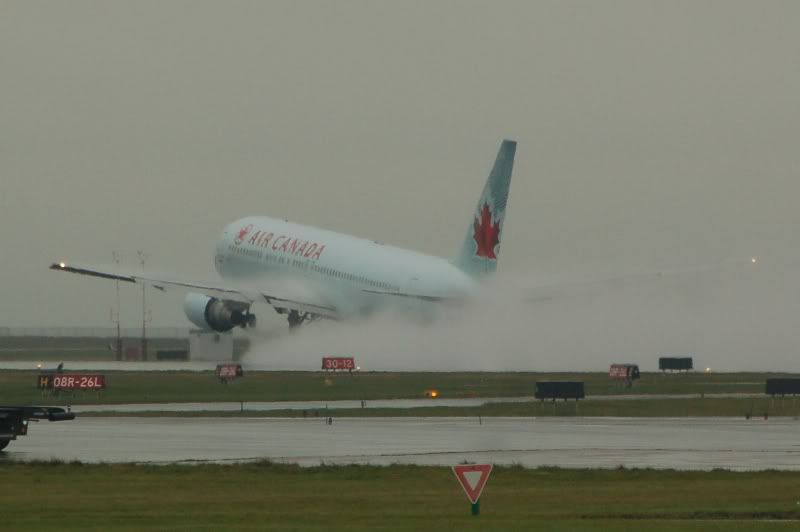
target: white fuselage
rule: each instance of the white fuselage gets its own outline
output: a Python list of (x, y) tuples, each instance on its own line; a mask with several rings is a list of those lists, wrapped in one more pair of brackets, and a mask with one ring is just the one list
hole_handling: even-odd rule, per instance
[(406, 304), (417, 294), (423, 294), (428, 298), (467, 298), (478, 288), (473, 279), (445, 259), (383, 244), (369, 240), (277, 219), (256, 216), (240, 219), (226, 226), (217, 245), (215, 265), (221, 277), (256, 282), (277, 277), (301, 279), (320, 295), (347, 313), (362, 313), (387, 303)]

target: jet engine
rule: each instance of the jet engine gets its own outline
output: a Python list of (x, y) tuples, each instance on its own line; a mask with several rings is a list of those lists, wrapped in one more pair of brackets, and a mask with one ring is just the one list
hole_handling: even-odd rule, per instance
[(184, 310), (187, 317), (191, 322), (202, 329), (220, 332), (227, 332), (237, 325), (243, 328), (255, 326), (255, 316), (249, 312), (250, 304), (228, 300), (223, 300), (196, 293), (188, 293), (184, 302)]

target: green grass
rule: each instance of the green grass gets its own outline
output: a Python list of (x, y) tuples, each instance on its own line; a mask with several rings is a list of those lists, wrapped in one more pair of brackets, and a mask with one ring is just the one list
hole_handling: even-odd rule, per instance
[(766, 374), (742, 373), (716, 374), (674, 374), (646, 373), (630, 390), (610, 381), (605, 373), (468, 373), (396, 373), (376, 372), (327, 374), (322, 372), (247, 372), (243, 379), (228, 385), (221, 385), (210, 372), (103, 372), (107, 377), (107, 389), (101, 393), (89, 392), (63, 396), (44, 397), (36, 387), (36, 371), (0, 371), (0, 402), (8, 404), (32, 404), (44, 401), (55, 404), (115, 403), (202, 402), (232, 401), (329, 400), (347, 399), (362, 400), (423, 397), (426, 389), (437, 389), (443, 398), (486, 397), (517, 397), (532, 396), (536, 380), (584, 380), (587, 395), (642, 394), (763, 393)]
[(449, 468), (408, 466), (352, 466), (304, 468), (266, 463), (227, 465), (163, 466), (0, 463), (0, 508), (4, 508), (2, 530), (489, 530), (748, 530), (797, 530), (800, 515), (799, 472), (685, 472), (642, 470), (572, 470), (495, 467), (481, 500), (481, 516), (470, 516), (469, 505)]

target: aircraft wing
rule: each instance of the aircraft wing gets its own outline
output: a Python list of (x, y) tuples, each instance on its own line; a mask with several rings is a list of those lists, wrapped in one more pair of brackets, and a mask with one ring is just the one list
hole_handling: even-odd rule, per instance
[(281, 310), (285, 309), (296, 310), (302, 313), (309, 313), (332, 319), (337, 319), (341, 318), (339, 310), (325, 301), (311, 301), (305, 298), (297, 298), (292, 296), (271, 291), (267, 292), (253, 287), (220, 281), (216, 282), (198, 282), (165, 277), (119, 271), (115, 269), (82, 265), (62, 262), (50, 264), (50, 269), (83, 275), (131, 283), (147, 283), (160, 290), (165, 291), (167, 287), (177, 287), (182, 289), (195, 290), (202, 292), (210, 296), (250, 304), (254, 302), (262, 302)]

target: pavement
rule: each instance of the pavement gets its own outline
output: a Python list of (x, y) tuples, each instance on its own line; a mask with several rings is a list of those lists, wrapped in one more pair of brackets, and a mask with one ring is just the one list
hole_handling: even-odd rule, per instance
[[(355, 409), (360, 408), (373, 409), (388, 408), (447, 407), (474, 407), (492, 403), (526, 403), (539, 401), (530, 396), (520, 397), (455, 398), (382, 399), (362, 401), (358, 400), (328, 400), (252, 402), (196, 402), (162, 403), (100, 404), (91, 404), (73, 405), (72, 410), (78, 413), (87, 412), (98, 413), (123, 412), (127, 413), (146, 412), (215, 412), (292, 410), (323, 411), (329, 409)], [(587, 396), (586, 401), (633, 400), (680, 399), (701, 398), (700, 394), (630, 394), (626, 395), (603, 395)], [(729, 393), (703, 394), (707, 398), (738, 398), (763, 397), (763, 394)]]
[(800, 421), (786, 418), (755, 419), (705, 418), (335, 418), (329, 425), (323, 417), (283, 419), (271, 418), (187, 418), (178, 416), (159, 418), (79, 417), (73, 422), (31, 424), (29, 435), (13, 442), (0, 456), (0, 460), (79, 460), (85, 462), (136, 462), (157, 463), (238, 462), (265, 459), (308, 466), (320, 464), (389, 464), (452, 465), (463, 461), (575, 468), (645, 467), (661, 469), (708, 470), (719, 468), (734, 470), (800, 470)]

